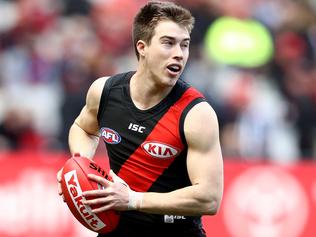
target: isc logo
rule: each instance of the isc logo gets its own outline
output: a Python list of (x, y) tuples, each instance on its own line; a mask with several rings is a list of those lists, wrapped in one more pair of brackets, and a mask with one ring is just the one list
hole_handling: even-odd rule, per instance
[(178, 150), (170, 145), (160, 143), (156, 142), (145, 142), (142, 144), (142, 148), (150, 155), (156, 158), (160, 158), (163, 159), (175, 157), (178, 153)]
[(102, 128), (101, 129), (101, 135), (104, 141), (109, 144), (116, 144), (120, 143), (121, 139), (121, 136), (115, 131), (109, 128), (104, 127)]
[(137, 124), (131, 123), (130, 122), (128, 129), (134, 131), (136, 131), (140, 133), (143, 133), (146, 128), (146, 127), (141, 126)]

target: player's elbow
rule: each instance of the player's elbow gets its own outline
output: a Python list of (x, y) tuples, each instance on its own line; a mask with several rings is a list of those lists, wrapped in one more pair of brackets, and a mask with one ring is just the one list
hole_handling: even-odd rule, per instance
[(220, 208), (221, 198), (217, 195), (206, 195), (201, 199), (202, 215), (216, 215), (218, 212)]
[(215, 215), (217, 214), (219, 210), (220, 204), (219, 200), (215, 199), (211, 199), (213, 200), (210, 200), (206, 203), (205, 208), (205, 213), (202, 214), (206, 215)]

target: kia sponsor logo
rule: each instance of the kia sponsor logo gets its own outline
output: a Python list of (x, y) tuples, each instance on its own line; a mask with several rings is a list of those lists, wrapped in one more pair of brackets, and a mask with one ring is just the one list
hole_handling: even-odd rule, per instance
[(76, 170), (72, 170), (64, 175), (67, 188), (73, 202), (73, 203), (81, 216), (86, 223), (95, 231), (97, 231), (105, 227), (106, 225), (93, 213), (91, 209), (88, 205), (85, 205), (81, 202), (86, 199), (82, 196), (82, 190), (79, 184), (77, 175)]
[(163, 159), (170, 158), (174, 157), (179, 153), (178, 150), (170, 145), (165, 144), (157, 142), (153, 142), (149, 141), (150, 142), (144, 142), (142, 145), (142, 147), (146, 152), (147, 153), (153, 157)]
[(109, 144), (117, 144), (121, 142), (121, 136), (114, 130), (106, 127), (102, 127), (104, 128), (101, 128), (101, 135), (104, 141)]

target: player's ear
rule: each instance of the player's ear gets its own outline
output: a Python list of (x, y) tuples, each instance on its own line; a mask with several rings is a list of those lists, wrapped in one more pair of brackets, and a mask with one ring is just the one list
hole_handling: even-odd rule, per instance
[(141, 58), (141, 56), (145, 56), (146, 46), (147, 46), (146, 42), (142, 40), (138, 40), (136, 44), (136, 47), (138, 52), (140, 56)]

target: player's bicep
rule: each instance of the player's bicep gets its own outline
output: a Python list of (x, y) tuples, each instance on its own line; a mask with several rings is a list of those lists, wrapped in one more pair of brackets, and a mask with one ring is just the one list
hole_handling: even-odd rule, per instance
[(95, 81), (91, 86), (88, 91), (86, 98), (86, 103), (79, 115), (76, 119), (73, 126), (77, 126), (84, 131), (89, 134), (98, 136), (99, 134), (99, 126), (97, 118), (100, 100), (103, 88), (105, 83), (108, 78), (104, 77), (106, 78), (101, 78)]
[(222, 195), (223, 183), (223, 161), (219, 139), (218, 124), (216, 115), (212, 108), (207, 103), (203, 102), (195, 106), (188, 114), (184, 124), (185, 134), (188, 145), (187, 168), (192, 185), (201, 185), (205, 192), (219, 201)]
[(97, 117), (94, 111), (90, 110), (86, 104), (81, 111), (79, 115), (75, 120), (73, 126), (77, 126), (79, 128), (83, 130), (88, 134), (92, 135), (99, 136), (99, 131), (98, 133), (99, 128), (98, 124)]

